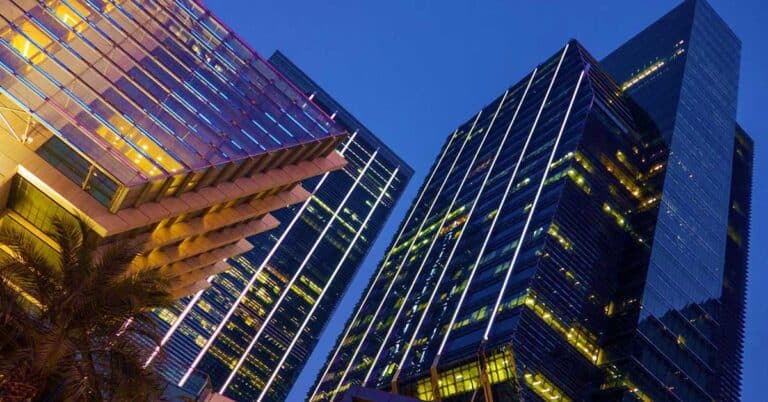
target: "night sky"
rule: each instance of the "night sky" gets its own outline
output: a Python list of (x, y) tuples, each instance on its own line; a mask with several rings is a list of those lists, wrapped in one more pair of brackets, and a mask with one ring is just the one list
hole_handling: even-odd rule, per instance
[[(281, 50), (415, 169), (413, 179), (350, 287), (288, 399), (292, 401), (303, 400), (391, 238), (448, 134), (572, 38), (577, 39), (599, 60), (680, 2), (665, 0), (623, 1), (588, 0), (574, 1), (507, 1), (424, 0), (362, 1), (356, 0), (302, 1), (201, 0), (266, 59), (276, 48)], [(752, 228), (743, 393), (744, 401), (765, 400), (764, 388), (768, 378), (768, 275), (761, 262), (768, 260), (766, 205), (768, 199), (765, 146), (768, 135), (768, 49), (765, 44), (768, 36), (768, 4), (759, 0), (711, 0), (712, 5), (742, 40), (742, 56), (738, 120), (756, 141), (752, 214)]]

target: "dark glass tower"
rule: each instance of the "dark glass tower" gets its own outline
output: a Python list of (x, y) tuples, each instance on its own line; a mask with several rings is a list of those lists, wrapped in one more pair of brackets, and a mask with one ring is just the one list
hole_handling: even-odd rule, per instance
[(380, 268), (309, 397), (313, 400), (336, 399), (350, 385), (373, 387), (430, 400), (513, 400), (520, 392), (526, 400), (684, 401), (739, 400), (752, 174), (752, 140), (735, 122), (740, 51), (740, 41), (705, 1), (687, 0), (597, 64), (574, 42), (458, 129), (449, 139)]
[(342, 295), (378, 234), (413, 173), (412, 169), (286, 57), (277, 51), (269, 60), (271, 65), (298, 88), (350, 134), (337, 148), (349, 163), (343, 170), (312, 179), (301, 183), (312, 192), (312, 197), (302, 204), (276, 211), (273, 215), (282, 223), (277, 229), (247, 239), (256, 247), (241, 256), (230, 260), (231, 269), (211, 279), (211, 287), (184, 300), (173, 310), (158, 312), (168, 330), (163, 341), (167, 364), (166, 375), (172, 381), (190, 389), (198, 389), (200, 378), (194, 373), (201, 373), (209, 377), (215, 391), (237, 400), (284, 400)]
[[(634, 343), (627, 350), (626, 370), (636, 372), (637, 381), (657, 400), (738, 400), (739, 392), (744, 305), (743, 301), (746, 278), (746, 253), (751, 177), (751, 150), (749, 137), (741, 131), (737, 137), (736, 113), (741, 42), (705, 0), (690, 0), (683, 3), (613, 52), (600, 63), (656, 121), (670, 152), (656, 232), (647, 277), (641, 294), (642, 310)], [(733, 236), (742, 240), (732, 245)]]
[(726, 247), (723, 292), (720, 299), (722, 313), (720, 321), (720, 342), (718, 346), (721, 358), (717, 368), (719, 377), (717, 381), (718, 393), (714, 396), (720, 400), (739, 400), (742, 368), (746, 292), (751, 206), (751, 195), (753, 164), (753, 141), (741, 127), (737, 125), (732, 170), (728, 232)]
[(647, 396), (614, 362), (615, 344), (625, 345), (623, 333), (632, 333), (637, 320), (638, 300), (648, 262), (667, 153), (663, 140), (648, 116), (630, 100), (579, 43), (573, 41), (486, 107), (450, 135), (410, 211), (310, 395), (310, 400), (337, 400), (351, 384), (379, 388), (428, 400), (513, 400), (521, 392), (526, 400), (586, 400), (602, 388), (620, 389), (641, 399)]

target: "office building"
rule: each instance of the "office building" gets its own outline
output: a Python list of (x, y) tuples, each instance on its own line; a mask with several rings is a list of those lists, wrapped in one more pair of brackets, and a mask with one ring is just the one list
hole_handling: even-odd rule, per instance
[(274, 213), (275, 217), (285, 224), (274, 230), (248, 238), (255, 248), (228, 262), (233, 268), (214, 278), (210, 288), (178, 303), (176, 308), (158, 313), (166, 330), (163, 347), (168, 367), (163, 369), (168, 379), (185, 387), (196, 389), (199, 385), (189, 376), (198, 371), (208, 376), (216, 392), (237, 400), (282, 401), (311, 353), (324, 327), (411, 177), (412, 169), (284, 55), (277, 52), (268, 61), (350, 135), (337, 149), (349, 163), (344, 169), (302, 183), (313, 195), (306, 202)]
[[(510, 400), (521, 395), (527, 400), (643, 400), (702, 401), (739, 399), (747, 269), (753, 145), (749, 135), (735, 122), (741, 42), (705, 0), (686, 0), (597, 64), (574, 42), (565, 49), (556, 68), (557, 56), (535, 69), (529, 78), (514, 86), (459, 129), (449, 139), (401, 229), (309, 396), (313, 400), (337, 400), (349, 385), (360, 385), (433, 400)], [(488, 161), (483, 146), (501, 150), (501, 157)], [(476, 178), (484, 169), (493, 169), (488, 180)], [(497, 182), (504, 174), (509, 186), (501, 191)], [(542, 74), (557, 74), (548, 88)], [(519, 101), (520, 109), (511, 112), (507, 101)], [(492, 198), (500, 199), (494, 208), (485, 203)], [(514, 143), (504, 151), (497, 141)], [(571, 83), (582, 73), (580, 85)], [(528, 103), (541, 102), (538, 109)]]
[(622, 295), (634, 292), (631, 286), (647, 261), (666, 152), (658, 132), (645, 114), (626, 97), (578, 42), (573, 41), (451, 133), (398, 234), (313, 391), (310, 400), (335, 400), (352, 384), (384, 389), (426, 400), (511, 400), (519, 391), (532, 400), (579, 400), (596, 378), (618, 375), (597, 337), (611, 326), (627, 325), (622, 318), (633, 302), (611, 303)]
[(269, 213), (284, 206), (303, 202), (311, 195), (299, 184), (304, 180), (344, 166), (345, 162), (334, 149), (347, 136), (343, 129), (195, 0), (102, 0), (32, 1), (2, 0), (0, 18), (0, 206), (2, 225), (25, 228), (39, 240), (44, 249), (54, 253), (56, 246), (46, 234), (56, 214), (81, 215), (103, 245), (122, 239), (142, 243), (144, 253), (134, 261), (136, 269), (160, 267), (172, 279), (172, 294), (179, 298), (209, 286), (207, 278), (229, 267), (222, 260), (253, 248), (244, 238), (278, 226), (278, 220)]
[[(669, 389), (669, 398), (680, 400), (739, 400), (744, 289), (746, 285), (746, 262), (751, 180), (751, 139), (735, 122), (737, 102), (741, 42), (705, 0), (684, 2), (606, 57), (601, 64), (654, 119), (669, 147), (670, 155), (651, 260), (643, 293), (643, 309), (629, 365), (645, 376), (650, 386)], [(731, 245), (733, 237), (741, 240)]]

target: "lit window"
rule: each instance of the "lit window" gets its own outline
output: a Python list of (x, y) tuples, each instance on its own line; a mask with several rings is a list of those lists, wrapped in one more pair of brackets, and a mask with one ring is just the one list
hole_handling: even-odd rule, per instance
[(77, 32), (81, 32), (84, 28), (84, 24), (79, 24), (84, 21), (79, 15), (87, 16), (90, 14), (89, 9), (76, 0), (69, 0), (67, 4), (61, 3), (54, 8), (54, 12), (59, 19), (70, 27), (74, 28)]
[(12, 46), (22, 54), (25, 58), (29, 59), (31, 63), (36, 64), (42, 61), (44, 57), (40, 48), (46, 48), (53, 40), (36, 26), (29, 22), (22, 22), (19, 28), (20, 33), (14, 33), (10, 41)]

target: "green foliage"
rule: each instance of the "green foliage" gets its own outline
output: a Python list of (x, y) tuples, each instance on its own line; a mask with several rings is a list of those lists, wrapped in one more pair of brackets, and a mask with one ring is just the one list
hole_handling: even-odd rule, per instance
[(54, 255), (45, 251), (39, 240), (27, 232), (13, 228), (0, 229), (0, 243), (8, 248), (0, 253), (0, 400), (21, 401), (40, 399), (90, 401), (157, 400), (160, 392), (160, 379), (154, 370), (142, 367), (141, 357), (147, 345), (157, 345), (159, 334), (145, 312), (149, 309), (168, 306), (172, 303), (166, 279), (158, 269), (135, 270), (130, 263), (140, 250), (135, 246), (121, 242), (97, 247), (96, 238), (80, 219), (62, 219), (55, 220), (50, 236), (59, 246), (61, 252)]

